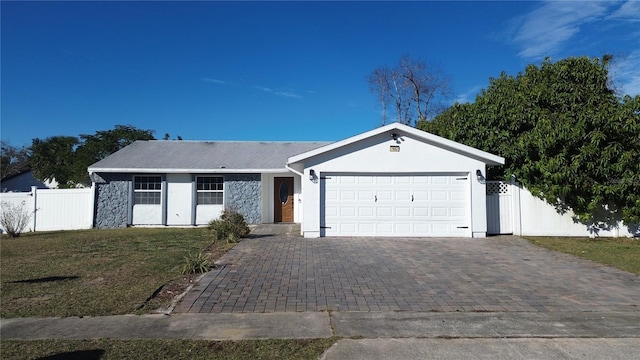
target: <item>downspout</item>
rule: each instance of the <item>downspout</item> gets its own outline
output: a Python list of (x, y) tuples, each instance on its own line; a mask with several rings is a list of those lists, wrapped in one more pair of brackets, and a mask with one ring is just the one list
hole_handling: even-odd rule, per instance
[(97, 187), (96, 185), (94, 172), (89, 172), (89, 177), (91, 181), (91, 194), (90, 199), (92, 212), (91, 210), (91, 219), (90, 217), (91, 228), (95, 228), (96, 210), (96, 195)]

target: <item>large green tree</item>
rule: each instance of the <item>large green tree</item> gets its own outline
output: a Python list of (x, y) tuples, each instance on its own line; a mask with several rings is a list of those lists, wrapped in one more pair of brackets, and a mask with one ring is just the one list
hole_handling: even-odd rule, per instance
[(100, 160), (126, 146), (138, 140), (154, 140), (154, 131), (139, 129), (129, 125), (116, 125), (113, 130), (97, 131), (94, 135), (83, 134), (79, 136), (81, 143), (76, 152), (78, 159), (84, 166), (84, 173), (86, 173), (86, 168), (90, 165)]
[(88, 183), (87, 167), (137, 140), (152, 140), (154, 131), (138, 129), (129, 125), (116, 125), (113, 130), (97, 131), (94, 135), (82, 134), (77, 137), (71, 136), (56, 136), (45, 139), (33, 139), (31, 150), (31, 157), (30, 162), (35, 177), (41, 180), (50, 179), (55, 179), (62, 188), (74, 187), (79, 184), (84, 184)]
[(573, 57), (554, 62), (547, 59), (540, 66), (530, 65), (522, 72), (513, 77), (504, 73), (499, 77), (491, 79), (488, 87), (480, 92), (473, 103), (456, 104), (430, 122), (419, 122), (417, 128), (505, 157), (506, 165), (490, 169), (490, 176), (501, 178), (515, 177), (530, 191), (563, 211), (570, 207), (582, 222), (605, 226), (620, 218), (629, 223), (640, 223), (640, 96), (619, 96), (609, 87), (608, 67), (609, 57), (602, 58)]
[(61, 188), (74, 187), (81, 173), (79, 164), (76, 160), (75, 152), (79, 143), (78, 137), (69, 136), (54, 136), (42, 140), (37, 138), (32, 141), (30, 162), (34, 177), (42, 181), (49, 180), (55, 180)]

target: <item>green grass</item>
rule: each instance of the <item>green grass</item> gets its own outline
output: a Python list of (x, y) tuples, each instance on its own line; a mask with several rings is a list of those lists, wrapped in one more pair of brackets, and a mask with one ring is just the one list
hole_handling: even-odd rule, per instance
[(106, 339), (92, 340), (63, 340), (3, 341), (0, 355), (1, 359), (34, 359), (49, 356), (59, 359), (184, 359), (317, 359), (338, 339), (330, 338), (328, 339), (276, 340), (209, 341), (201, 340), (110, 340)]
[[(0, 244), (1, 317), (93, 316), (148, 312), (152, 308), (163, 304), (145, 302), (158, 288), (170, 282), (180, 280), (180, 273), (185, 262), (184, 258), (187, 254), (201, 251), (213, 242), (207, 229), (128, 228), (122, 229), (24, 233), (20, 238), (1, 237)], [(222, 252), (231, 246), (220, 243), (214, 250)]]
[(550, 237), (525, 237), (532, 243), (543, 247), (549, 249), (573, 255), (606, 265), (630, 272), (640, 276), (640, 240), (628, 238), (598, 238)]

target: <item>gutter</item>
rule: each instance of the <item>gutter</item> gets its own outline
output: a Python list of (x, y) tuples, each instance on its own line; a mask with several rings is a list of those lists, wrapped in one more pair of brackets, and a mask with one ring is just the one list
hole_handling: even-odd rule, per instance
[(299, 175), (302, 179), (304, 176), (304, 174), (290, 167), (288, 163), (286, 165), (285, 163), (285, 168), (293, 173)]

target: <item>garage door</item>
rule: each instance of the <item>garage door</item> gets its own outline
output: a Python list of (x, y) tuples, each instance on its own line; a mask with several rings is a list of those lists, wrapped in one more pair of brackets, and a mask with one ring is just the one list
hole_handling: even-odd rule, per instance
[(415, 175), (358, 175), (336, 174), (321, 177), (322, 202), (322, 227), (324, 236), (470, 236), (470, 210), (468, 190), (468, 175), (437, 175), (433, 174)]

